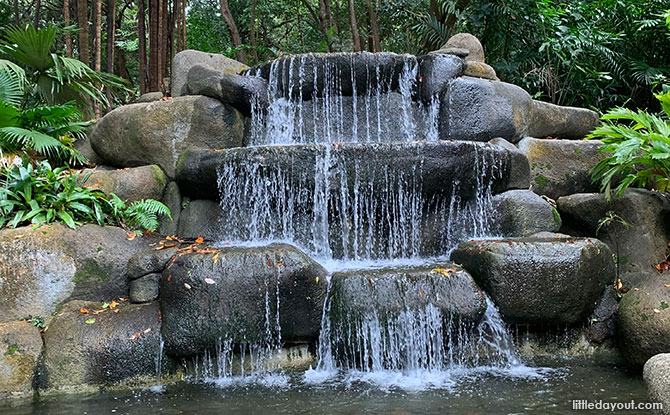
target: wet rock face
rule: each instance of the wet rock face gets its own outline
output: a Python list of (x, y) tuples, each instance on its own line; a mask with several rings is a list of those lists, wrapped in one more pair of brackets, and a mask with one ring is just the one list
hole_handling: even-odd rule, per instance
[(666, 287), (667, 279), (654, 273), (650, 273), (647, 278), (634, 285), (637, 290), (628, 291), (619, 302), (618, 321), (619, 321), (617, 335), (623, 355), (632, 366), (641, 367), (650, 358), (659, 353), (670, 353), (670, 344), (668, 340), (670, 336), (670, 288)]
[(577, 193), (592, 192), (597, 192), (599, 188), (598, 184), (591, 181), (590, 169), (594, 167), (605, 155), (598, 151), (602, 143), (596, 140), (587, 141), (577, 140), (551, 140), (531, 138), (528, 137), (519, 142), (518, 146), (528, 159), (531, 169), (531, 190), (538, 194), (547, 196), (555, 200), (562, 196), (566, 196)]
[(38, 329), (25, 321), (14, 321), (0, 324), (0, 399), (28, 397), (32, 395), (32, 386), (34, 373), (42, 350), (42, 340)]
[(63, 225), (51, 225), (38, 228), (25, 227), (0, 231), (0, 284), (0, 322), (12, 321), (29, 315), (45, 317), (51, 314), (59, 304), (69, 299), (106, 300), (127, 296), (128, 284), (125, 265), (133, 254), (145, 248), (152, 239), (145, 237), (129, 241), (126, 232), (120, 228), (111, 226), (102, 227), (88, 224), (73, 230)]
[(651, 412), (655, 415), (666, 415), (670, 414), (670, 385), (670, 353), (662, 353), (652, 357), (644, 364), (643, 377), (649, 393), (649, 401), (662, 403), (664, 409), (658, 410)]
[(149, 164), (155, 164), (161, 167), (168, 177), (174, 177), (175, 165), (181, 153), (188, 148), (217, 149), (239, 146), (243, 144), (244, 122), (242, 114), (235, 109), (212, 98), (200, 96), (187, 96), (161, 101), (128, 105), (115, 109), (97, 122), (89, 136), (93, 149), (110, 165), (120, 167), (131, 167)]
[[(56, 390), (64, 390), (89, 386), (112, 385), (122, 382), (132, 384), (155, 383), (157, 362), (160, 352), (160, 342), (161, 322), (158, 304), (136, 305), (121, 303), (114, 310), (108, 310), (94, 316), (93, 311), (101, 309), (102, 303), (93, 303), (81, 301), (74, 301), (66, 304), (60, 312), (56, 314), (44, 335), (45, 348), (44, 361), (44, 371), (46, 379), (41, 380), (45, 388)], [(173, 362), (163, 355), (162, 367), (164, 376), (174, 371), (175, 366)], [(82, 313), (81, 309), (89, 310), (89, 314)]]
[[(654, 265), (664, 260), (668, 247), (667, 243), (670, 238), (670, 201), (665, 194), (641, 189), (627, 189), (621, 197), (613, 197), (611, 202), (606, 202), (603, 194), (590, 193), (576, 194), (559, 198), (557, 202), (559, 212), (564, 221), (564, 226), (573, 233), (589, 236), (596, 236), (608, 245), (617, 256), (617, 261), (622, 272), (640, 271), (647, 272), (655, 272)], [(607, 213), (612, 212), (615, 216)]]
[(595, 239), (567, 238), (558, 235), (554, 238), (546, 237), (512, 238), (497, 240), (475, 240), (461, 243), (450, 258), (470, 272), (477, 283), (488, 293), (499, 308), (502, 315), (508, 323), (541, 326), (583, 323), (593, 310), (596, 302), (607, 284), (611, 284), (616, 276), (610, 249), (605, 244)]
[(267, 334), (278, 335), (277, 318), (281, 329), (281, 340), (286, 342), (312, 340), (318, 337), (326, 289), (326, 272), (323, 268), (300, 251), (290, 245), (275, 244), (264, 247), (249, 247), (222, 248), (216, 252), (181, 255), (174, 264), (163, 272), (160, 287), (160, 300), (163, 319), (163, 336), (167, 353), (180, 357), (192, 356), (214, 347), (220, 339), (231, 339), (235, 343), (254, 343), (264, 341)]
[(559, 214), (549, 203), (534, 193), (528, 190), (510, 190), (493, 197), (492, 206), (494, 213), (493, 218), (494, 226), (499, 234), (508, 237), (521, 237), (530, 236), (539, 232), (556, 232), (560, 229), (561, 221)]

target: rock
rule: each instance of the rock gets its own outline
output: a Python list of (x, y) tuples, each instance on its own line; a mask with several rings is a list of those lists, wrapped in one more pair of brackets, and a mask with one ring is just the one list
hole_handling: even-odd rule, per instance
[(418, 85), (420, 96), (424, 104), (430, 104), (436, 97), (438, 100), (442, 92), (447, 88), (449, 81), (462, 75), (464, 70), (465, 65), (464, 60), (460, 57), (445, 53), (441, 50), (418, 58), (419, 66), (419, 71), (423, 80)]
[(158, 232), (162, 235), (176, 235), (179, 221), (180, 213), (182, 209), (182, 202), (180, 190), (176, 182), (172, 181), (168, 183), (163, 196), (162, 201), (170, 210), (172, 218), (171, 219), (164, 215), (159, 217), (159, 227)]
[(212, 54), (194, 50), (185, 50), (176, 54), (173, 59), (171, 69), (171, 95), (174, 97), (182, 96), (187, 94), (187, 77), (190, 69), (196, 65), (203, 65), (224, 73), (237, 74), (247, 69), (248, 66), (219, 54)]
[(130, 282), (129, 293), (129, 298), (132, 303), (147, 303), (158, 299), (159, 293), (159, 286), (161, 275), (161, 273), (152, 273), (133, 280)]
[(70, 299), (103, 300), (107, 301), (128, 295), (126, 268), (127, 260), (135, 253), (146, 248), (152, 239), (146, 236), (129, 241), (126, 232), (121, 228), (110, 226), (101, 227), (96, 225), (88, 224), (73, 230), (63, 225), (51, 225), (38, 228), (24, 227), (0, 231), (0, 281), (0, 323), (23, 318), (29, 315), (45, 317), (49, 315), (63, 302)]
[(175, 247), (157, 250), (154, 248), (141, 251), (131, 256), (127, 264), (127, 274), (129, 279), (136, 279), (149, 274), (162, 272), (164, 269), (177, 253), (177, 248)]
[(446, 44), (445, 46), (435, 51), (429, 52), (431, 54), (435, 53), (440, 54), (444, 54), (453, 55), (464, 59), (468, 56), (469, 52), (467, 49), (461, 48), (446, 47)]
[(161, 200), (166, 185), (167, 179), (161, 168), (155, 165), (151, 165), (133, 168), (119, 169), (106, 169), (100, 168), (86, 169), (80, 174), (79, 178), (80, 186), (83, 179), (86, 175), (90, 175), (83, 185), (85, 187), (95, 187), (101, 190), (106, 194), (114, 193), (122, 199), (130, 202), (145, 199), (150, 199)]
[(489, 293), (505, 320), (512, 324), (524, 324), (542, 326), (582, 324), (593, 310), (596, 302), (607, 284), (614, 283), (615, 271), (610, 250), (605, 244), (595, 239), (583, 238), (532, 238), (509, 238), (498, 240), (475, 240), (461, 243), (451, 255), (451, 259), (465, 268), (480, 286)]
[(479, 288), (468, 273), (453, 263), (434, 263), (429, 265), (397, 267), (336, 272), (331, 276), (332, 282), (331, 322), (337, 325), (365, 317), (375, 313), (388, 317), (395, 316), (405, 311), (424, 309), (431, 304), (443, 313), (445, 320), (450, 316), (471, 323), (478, 323), (486, 309), (486, 301), (479, 293)]
[[(220, 339), (231, 339), (234, 343), (245, 342), (259, 345), (264, 339), (268, 330), (276, 334), (277, 304), (279, 304), (279, 319), (282, 342), (313, 341), (318, 338), (327, 282), (325, 270), (299, 250), (289, 245), (275, 244), (262, 247), (225, 247), (214, 253), (194, 253), (180, 256), (173, 266), (164, 271), (160, 286), (163, 329), (166, 352), (177, 357), (185, 357), (195, 355), (215, 346)], [(271, 322), (267, 327), (266, 318)]]
[(270, 88), (282, 92), (282, 96), (302, 97), (303, 100), (310, 100), (316, 91), (317, 96), (322, 96), (325, 92), (331, 94), (337, 92), (344, 96), (365, 95), (372, 90), (380, 89), (382, 93), (399, 90), (400, 79), (403, 75), (403, 70), (407, 72), (417, 64), (416, 56), (406, 54), (400, 55), (388, 52), (374, 53), (360, 52), (358, 53), (327, 53), (307, 54), (283, 57), (254, 67), (244, 73), (244, 75), (258, 76), (267, 80)]
[(627, 292), (619, 302), (618, 321), (618, 331), (617, 335), (622, 353), (630, 365), (640, 367), (650, 358), (658, 353), (670, 353), (670, 288), (665, 286), (668, 282), (666, 278), (651, 273), (648, 278), (638, 286), (638, 291), (632, 290)]
[(601, 345), (610, 339), (614, 339), (616, 335), (617, 324), (618, 318), (617, 314), (618, 304), (617, 294), (613, 286), (607, 286), (604, 290), (596, 305), (594, 312), (589, 318), (589, 324), (586, 330), (586, 334), (591, 342), (597, 345)]
[(189, 70), (187, 87), (189, 94), (196, 95), (202, 95), (215, 98), (226, 104), (229, 104), (247, 116), (251, 114), (253, 104), (257, 105), (261, 108), (265, 108), (268, 102), (267, 81), (263, 78), (252, 76), (244, 76), (226, 73), (212, 69), (208, 67), (200, 65), (195, 65)]
[[(620, 272), (639, 271), (653, 271), (655, 264), (664, 261), (670, 238), (670, 223), (668, 219), (670, 212), (670, 201), (664, 193), (654, 192), (641, 189), (627, 189), (621, 197), (613, 197), (611, 202), (606, 202), (603, 194), (589, 193), (560, 197), (557, 202), (557, 206), (563, 220), (565, 228), (576, 234), (592, 236), (596, 236), (608, 245), (617, 256)], [(613, 212), (615, 216), (611, 216), (607, 212)]]
[(464, 70), (463, 74), (466, 76), (491, 80), (496, 81), (500, 81), (493, 67), (485, 63), (472, 61), (468, 61)]
[(525, 138), (518, 143), (518, 147), (528, 158), (531, 169), (531, 190), (538, 194), (545, 195), (553, 199), (577, 193), (590, 192), (597, 192), (599, 186), (591, 181), (590, 169), (594, 166), (605, 156), (598, 151), (602, 143), (596, 140), (585, 141), (565, 140), (552, 140), (529, 138)]
[(188, 96), (150, 103), (134, 104), (120, 107), (110, 112), (97, 122), (89, 137), (93, 148), (108, 164), (119, 167), (130, 167), (142, 165), (155, 164), (161, 167), (169, 177), (174, 177), (175, 164), (180, 154), (188, 148), (216, 149), (241, 146), (243, 142), (244, 130), (243, 116), (236, 110), (213, 98), (198, 96)]
[(511, 153), (509, 164), (507, 165), (509, 169), (509, 175), (507, 185), (508, 189), (528, 189), (530, 184), (530, 171), (527, 158), (516, 146), (503, 138), (498, 137), (489, 141), (488, 144), (497, 146), (505, 149)]
[(38, 329), (25, 321), (13, 321), (6, 323), (0, 323), (0, 398), (4, 400), (12, 398), (25, 398), (32, 395), (32, 387), (34, 374), (42, 351), (42, 340)]
[(439, 135), (441, 139), (476, 141), (487, 141), (497, 137), (501, 137), (511, 142), (515, 143), (527, 135), (531, 112), (532, 100), (529, 94), (521, 88), (512, 84), (469, 77), (461, 77), (451, 81), (448, 88), (441, 97), (439, 126)]
[(653, 356), (644, 364), (643, 375), (644, 380), (647, 387), (649, 402), (658, 403), (662, 403), (663, 409), (657, 409), (651, 412), (654, 415), (670, 415), (670, 353), (664, 353)]
[(556, 232), (560, 229), (561, 223), (560, 215), (549, 203), (534, 193), (528, 190), (509, 190), (494, 197), (492, 201), (492, 207), (494, 211), (494, 222), (500, 235), (507, 237), (522, 237), (529, 236), (541, 231)]
[(468, 55), (466, 59), (468, 61), (485, 63), (485, 58), (484, 51), (480, 41), (474, 35), (467, 33), (460, 33), (451, 37), (441, 49), (450, 48), (459, 48), (468, 50)]
[(151, 102), (158, 101), (164, 97), (163, 93), (159, 91), (155, 92), (150, 92), (143, 94), (138, 98), (136, 102), (139, 103), (147, 103)]
[(551, 137), (555, 139), (581, 140), (597, 127), (599, 123), (599, 117), (596, 112), (583, 108), (560, 106), (540, 101), (533, 100), (531, 121), (529, 128), (529, 135), (533, 137), (542, 138)]
[[(528, 171), (527, 160), (517, 151), (496, 144), (449, 141), (396, 143), (344, 143), (328, 147), (331, 170), (331, 193), (336, 194), (340, 191), (341, 180), (336, 180), (337, 175), (346, 178), (349, 190), (353, 190), (354, 180), (382, 187), (388, 178), (386, 169), (379, 166), (393, 166), (393, 176), (415, 177), (422, 184), (421, 193), (428, 195), (438, 194), (449, 197), (453, 194), (455, 178), (461, 182), (456, 191), (464, 199), (472, 197), (479, 182), (483, 177), (492, 180), (492, 191), (497, 194), (513, 186), (527, 187), (527, 180), (523, 183)], [(276, 174), (278, 170), (298, 173), (286, 175), (292, 186), (300, 186), (313, 190), (316, 165), (325, 155), (326, 145), (303, 145), (254, 147), (231, 149), (224, 152), (188, 151), (181, 158), (178, 164), (177, 180), (184, 195), (195, 198), (212, 199), (218, 196), (218, 170), (229, 168), (224, 174), (228, 177), (240, 177), (241, 184), (245, 166), (256, 165), (263, 167), (256, 174)], [(494, 163), (498, 166), (494, 175), (491, 170)]]
[[(136, 305), (121, 303), (115, 308), (119, 313), (110, 310), (94, 315), (92, 311), (102, 309), (102, 304), (79, 301), (73, 301), (66, 304), (50, 323), (49, 328), (44, 334), (44, 371), (47, 377), (43, 381), (44, 387), (53, 390), (73, 390), (124, 383), (134, 385), (143, 385), (156, 383), (156, 368), (160, 350), (161, 319), (158, 304)], [(176, 366), (167, 356), (162, 355), (162, 377), (174, 371)], [(81, 308), (89, 310), (88, 314), (80, 313)]]
[(211, 200), (202, 200), (196, 199), (189, 202), (181, 213), (177, 234), (182, 238), (193, 239), (200, 237), (210, 241), (218, 241), (221, 231), (221, 209), (217, 203)]
[(73, 147), (81, 153), (87, 160), (89, 165), (97, 165), (101, 164), (105, 161), (92, 149), (91, 144), (89, 139), (78, 139), (73, 142)]

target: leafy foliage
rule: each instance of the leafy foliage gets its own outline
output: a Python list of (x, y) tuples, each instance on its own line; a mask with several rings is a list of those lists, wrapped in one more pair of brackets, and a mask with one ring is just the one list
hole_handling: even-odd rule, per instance
[(604, 144), (600, 150), (611, 154), (598, 163), (592, 170), (592, 179), (599, 182), (607, 200), (611, 198), (612, 188), (616, 182), (616, 193), (619, 197), (629, 186), (650, 187), (660, 191), (670, 191), (670, 88), (665, 88), (665, 93), (655, 95), (663, 109), (663, 115), (654, 115), (642, 110), (635, 111), (620, 107), (612, 109), (601, 118), (605, 121), (586, 138), (600, 138)]
[(6, 226), (15, 227), (25, 224), (37, 225), (61, 222), (72, 228), (82, 223), (93, 222), (103, 226), (108, 223), (117, 224), (129, 229), (155, 231), (158, 227), (158, 215), (170, 216), (170, 210), (160, 202), (153, 200), (136, 201), (128, 205), (116, 195), (112, 193), (108, 196), (99, 189), (82, 187), (88, 178), (84, 177), (79, 185), (79, 174), (62, 167), (53, 169), (47, 161), (41, 161), (34, 166), (30, 163), (6, 169), (4, 186), (0, 188), (0, 227)]

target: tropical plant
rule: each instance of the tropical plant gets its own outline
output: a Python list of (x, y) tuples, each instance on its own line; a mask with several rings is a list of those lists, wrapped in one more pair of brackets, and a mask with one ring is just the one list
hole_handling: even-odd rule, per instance
[(604, 144), (599, 150), (610, 154), (600, 161), (591, 171), (593, 182), (599, 182), (607, 200), (611, 199), (612, 187), (616, 184), (616, 195), (620, 196), (630, 186), (647, 187), (662, 191), (670, 191), (670, 88), (664, 88), (664, 92), (656, 95), (664, 112), (659, 116), (642, 110), (635, 111), (619, 107), (613, 109), (601, 117), (604, 122), (589, 135), (587, 139), (601, 139)]
[(34, 165), (30, 163), (6, 169), (4, 186), (0, 188), (0, 227), (6, 226), (13, 227), (26, 224), (38, 225), (61, 222), (72, 228), (82, 223), (92, 222), (103, 226), (107, 224), (117, 224), (129, 230), (138, 232), (143, 230), (154, 231), (158, 228), (158, 215), (170, 216), (170, 210), (160, 202), (151, 199), (132, 202), (128, 204), (113, 193), (108, 196), (99, 189), (83, 186), (89, 175), (84, 176), (80, 182), (79, 174), (62, 167), (53, 169), (47, 161), (41, 161)]

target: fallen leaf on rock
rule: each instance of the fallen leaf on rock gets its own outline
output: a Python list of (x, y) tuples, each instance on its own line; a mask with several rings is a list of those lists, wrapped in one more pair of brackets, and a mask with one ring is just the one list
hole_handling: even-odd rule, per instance
[(114, 309), (114, 311), (113, 309), (114, 313), (118, 313), (121, 311), (118, 309)]
[(80, 311), (80, 313), (87, 314), (89, 313), (89, 310), (85, 308), (81, 308)]
[(204, 243), (204, 239), (203, 237), (199, 237), (195, 239), (195, 243), (198, 244), (202, 244)]
[(97, 320), (94, 318), (90, 318), (86, 320), (85, 323), (88, 324), (92, 324)]
[(670, 284), (665, 284), (663, 285), (667, 288), (670, 288)]
[(168, 244), (161, 245), (155, 248), (155, 250), (162, 250), (178, 246), (174, 243), (166, 243)]
[(135, 239), (137, 235), (136, 233), (132, 232), (131, 233), (127, 233), (128, 237), (127, 239), (131, 241)]
[(213, 257), (212, 259), (214, 263), (217, 263), (219, 259), (219, 253), (216, 253)]
[(116, 301), (112, 300), (109, 305), (109, 307), (110, 309), (114, 309), (118, 304)]
[(215, 284), (215, 281), (209, 278), (205, 278), (205, 280), (204, 280), (206, 283), (212, 285), (210, 284)]
[(653, 309), (654, 313), (658, 313), (657, 314), (661, 312), (661, 311), (657, 309)]
[(138, 332), (137, 332), (128, 338), (130, 339), (128, 340), (135, 340), (140, 337), (140, 333)]
[(148, 328), (143, 331), (144, 334), (149, 334), (147, 333), (151, 332), (152, 329), (150, 328)]
[(318, 285), (319, 279), (318, 275), (315, 279), (315, 281)]
[(419, 294), (422, 298), (423, 294), (422, 290), (419, 290)]
[(188, 283), (184, 283), (184, 287), (188, 290), (190, 290), (192, 288)]
[(436, 268), (432, 270), (432, 271), (440, 274), (446, 277), (451, 277), (450, 272), (454, 272), (455, 270), (450, 269)]
[(637, 288), (634, 288), (634, 291), (639, 291), (639, 288), (635, 287)]

